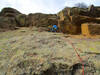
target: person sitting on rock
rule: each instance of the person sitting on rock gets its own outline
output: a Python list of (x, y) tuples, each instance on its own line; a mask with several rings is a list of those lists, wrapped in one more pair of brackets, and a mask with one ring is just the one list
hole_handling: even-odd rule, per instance
[(49, 31), (52, 32), (57, 32), (58, 28), (58, 26), (56, 25), (52, 25), (48, 26)]
[(52, 32), (52, 25), (49, 25), (48, 27), (48, 31), (51, 32)]
[(58, 28), (58, 26), (57, 25), (53, 25), (52, 30), (52, 32), (57, 32)]

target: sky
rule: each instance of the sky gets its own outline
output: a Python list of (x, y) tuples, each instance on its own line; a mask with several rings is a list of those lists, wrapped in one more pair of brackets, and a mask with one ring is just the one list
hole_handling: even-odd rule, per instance
[(72, 7), (77, 3), (82, 3), (83, 2), (87, 4), (88, 5), (95, 4), (93, 5), (99, 6), (100, 4), (100, 0), (0, 0), (0, 11), (5, 7), (11, 7), (16, 9), (22, 13), (26, 14), (33, 13), (40, 13), (41, 12), (42, 13), (53, 14), (58, 12), (63, 9), (63, 8), (67, 6)]

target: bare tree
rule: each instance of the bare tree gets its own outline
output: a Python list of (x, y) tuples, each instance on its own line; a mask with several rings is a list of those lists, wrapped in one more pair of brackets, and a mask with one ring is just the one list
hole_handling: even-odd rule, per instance
[(87, 8), (88, 7), (85, 3), (81, 2), (83, 3), (77, 3), (73, 6), (77, 7), (82, 8)]

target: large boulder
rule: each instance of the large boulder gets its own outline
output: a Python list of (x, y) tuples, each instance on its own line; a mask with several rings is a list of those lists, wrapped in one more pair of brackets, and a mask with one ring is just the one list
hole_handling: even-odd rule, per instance
[(0, 15), (0, 30), (2, 31), (3, 29), (3, 31), (7, 30), (11, 29), (9, 30), (14, 30), (16, 27), (17, 26), (19, 25), (16, 21), (15, 17), (20, 14), (22, 14), (20, 12), (15, 9), (11, 8), (7, 7), (9, 8), (5, 8), (1, 10)]
[(24, 14), (20, 14), (16, 16), (16, 21), (19, 27), (23, 27), (28, 26), (26, 24), (26, 20), (27, 16)]
[(20, 12), (13, 8), (7, 7), (9, 8), (5, 8), (1, 10), (0, 15), (0, 16), (7, 17), (15, 17), (16, 15), (21, 14)]
[(71, 34), (79, 34), (81, 31), (81, 27), (70, 23), (69, 21), (68, 23), (65, 21), (59, 21), (59, 24), (58, 25), (61, 32)]
[(92, 6), (89, 6), (88, 10), (90, 18), (91, 17), (100, 17), (100, 13), (99, 15), (100, 11), (100, 10), (97, 9), (99, 8), (94, 6), (94, 5), (90, 5)]
[[(23, 14), (22, 14), (18, 11), (16, 9), (10, 8), (6, 8), (2, 9), (2, 11), (0, 13), (0, 17), (2, 17), (6, 19), (7, 18), (12, 19), (13, 17), (14, 22), (15, 22), (17, 23), (12, 25), (15, 25), (19, 27), (33, 26), (46, 28), (50, 25), (56, 24), (56, 26), (58, 22), (57, 19), (57, 15), (55, 14), (48, 14), (36, 13), (27, 15)], [(8, 26), (6, 26), (7, 24), (5, 24), (5, 23), (3, 20), (2, 23), (3, 25), (4, 23), (3, 27), (4, 26), (8, 28)], [(8, 23), (9, 24), (13, 24), (10, 22)], [(1, 25), (0, 23), (1, 27), (3, 26)], [(9, 21), (6, 22), (7, 23), (7, 22)]]
[(93, 6), (92, 4), (89, 8), (77, 8), (79, 7), (68, 8), (68, 7), (63, 9), (63, 10), (58, 13), (59, 18), (60, 16), (59, 21), (59, 25), (58, 25), (61, 31), (65, 33), (69, 33), (68, 32), (72, 34), (80, 34), (81, 32), (81, 24), (89, 22), (98, 23), (100, 23), (100, 19), (97, 19), (97, 17), (100, 17), (99, 13), (100, 11), (98, 6), (98, 8)]
[(11, 18), (7, 17), (6, 18), (4, 17), (0, 17), (0, 31), (1, 29), (8, 30), (9, 29), (14, 30), (17, 24), (16, 23), (15, 18)]
[(83, 23), (90, 22), (96, 23), (100, 23), (100, 19), (99, 18), (95, 18), (87, 16), (83, 16), (78, 15), (70, 17), (72, 18), (71, 23), (76, 25), (79, 26)]
[(50, 25), (57, 24), (58, 23), (57, 19), (57, 15), (53, 14), (44, 14), (40, 13), (36, 13), (34, 14), (29, 14), (28, 17), (28, 24), (32, 26), (43, 27), (48, 27)]
[(82, 29), (82, 34), (86, 36), (96, 35), (100, 35), (100, 24), (92, 23), (84, 23), (84, 25), (83, 23), (81, 27)]

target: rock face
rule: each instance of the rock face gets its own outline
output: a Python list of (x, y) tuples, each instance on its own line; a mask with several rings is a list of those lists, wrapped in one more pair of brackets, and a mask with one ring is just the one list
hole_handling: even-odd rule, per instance
[(82, 27), (82, 34), (86, 36), (96, 35), (100, 35), (100, 24), (90, 23), (84, 23), (86, 24), (82, 24), (81, 29)]
[(17, 23), (19, 27), (23, 27), (27, 26), (26, 21), (27, 16), (24, 14), (20, 14), (15, 17), (17, 18), (15, 18)]
[(6, 18), (4, 17), (0, 17), (0, 31), (5, 31), (11, 29), (9, 30), (14, 30), (16, 27), (16, 23), (15, 18), (11, 18), (7, 17)]
[(100, 13), (99, 15), (100, 11), (100, 7), (96, 7), (93, 5), (92, 5), (88, 8), (89, 16), (92, 17), (100, 17)]
[(99, 13), (100, 13), (99, 7), (95, 7), (92, 5), (88, 8), (76, 8), (78, 7), (68, 8), (68, 7), (59, 12), (58, 15), (60, 17), (59, 21), (59, 25), (58, 25), (61, 31), (65, 33), (78, 34), (82, 33), (81, 32), (81, 24), (84, 23), (91, 22), (96, 23), (100, 23), (100, 19), (96, 19), (99, 17), (100, 17)]
[[(13, 63), (10, 63), (9, 67), (6, 73), (6, 75), (82, 75), (82, 64), (80, 63), (75, 64), (70, 66), (70, 65), (59, 62), (61, 63), (58, 62), (54, 63), (51, 63), (49, 59), (49, 62), (47, 59), (43, 58), (37, 58), (31, 57), (31, 60), (29, 56), (28, 57), (27, 55), (28, 59), (26, 59), (18, 57), (14, 57), (13, 60), (16, 60), (11, 62)], [(94, 75), (95, 73), (95, 69), (93, 65), (87, 64), (85, 67), (85, 74), (89, 75), (88, 74)], [(93, 73), (90, 73), (91, 72)]]
[(18, 14), (22, 14), (20, 12), (15, 9), (11, 8), (6, 8), (2, 9), (2, 11), (0, 13), (0, 31), (5, 31), (11, 29), (9, 30), (14, 30), (18, 24), (17, 23), (15, 18)]
[[(82, 75), (82, 65), (78, 58), (77, 57), (72, 46), (71, 45), (67, 40), (72, 41), (74, 47), (78, 49), (79, 47), (82, 51), (83, 52), (78, 51), (79, 54), (83, 61), (85, 69), (85, 74), (88, 75), (98, 75), (100, 74), (100, 59), (99, 61), (100, 56), (97, 54), (96, 56), (95, 52), (92, 57), (91, 55), (93, 54), (88, 54), (85, 52), (93, 52), (91, 47), (95, 48), (95, 50), (97, 49), (97, 52), (100, 47), (98, 43), (100, 43), (100, 40), (95, 40), (95, 38), (93, 42), (93, 39), (89, 40), (79, 39), (65, 38), (66, 35), (62, 35), (62, 33), (58, 33), (40, 32), (34, 30), (36, 29), (31, 30), (30, 28), (24, 28), (25, 29), (21, 28), (20, 29), (15, 31), (11, 31), (0, 33), (0, 75)], [(89, 41), (90, 43), (89, 45), (88, 43)], [(95, 72), (99, 71), (98, 73)], [(98, 47), (98, 49), (97, 48), (94, 47)], [(87, 48), (88, 45), (88, 50)], [(84, 43), (85, 41), (86, 43)]]
[(44, 14), (40, 13), (36, 13), (34, 14), (29, 14), (28, 16), (29, 20), (28, 18), (29, 22), (28, 21), (29, 25), (33, 26), (42, 27), (48, 27), (48, 25), (51, 25), (59, 23), (57, 21), (57, 15), (55, 14)]
[[(46, 28), (50, 25), (56, 24), (57, 26), (58, 22), (57, 19), (57, 15), (55, 14), (44, 14), (40, 13), (30, 14), (28, 15), (22, 14), (18, 11), (16, 9), (10, 8), (6, 8), (2, 9), (2, 11), (0, 13), (0, 18), (2, 18), (1, 22), (0, 23), (0, 28), (2, 28), (7, 29), (5, 28), (11, 29), (17, 26), (18, 27), (23, 27), (32, 26), (41, 27), (45, 27)], [(8, 21), (12, 19), (13, 17), (13, 22), (10, 22)], [(5, 19), (9, 19), (9, 20), (7, 20)], [(5, 24), (5, 20), (6, 20), (6, 22)]]
[(2, 9), (2, 11), (0, 12), (0, 16), (7, 17), (14, 17), (19, 14), (22, 14), (20, 12), (15, 9), (11, 8), (6, 8)]
[[(65, 33), (76, 34), (80, 34), (81, 32), (81, 24), (89, 22), (87, 23), (91, 23), (91, 22), (99, 24), (100, 22), (100, 13), (99, 15), (100, 11), (100, 7), (96, 7), (92, 5), (88, 8), (83, 8), (73, 7), (71, 8), (67, 7), (65, 8), (56, 15), (57, 14), (49, 14), (37, 13), (26, 15), (21, 13), (15, 9), (11, 8), (6, 8), (2, 9), (2, 11), (0, 13), (0, 18), (2, 18), (2, 19), (0, 23), (0, 28), (7, 29), (15, 29), (17, 27), (26, 27), (33, 26), (40, 27), (45, 28), (40, 30), (44, 30), (47, 29), (49, 25), (54, 25), (54, 24), (58, 25), (59, 28), (61, 32)], [(12, 20), (13, 18), (13, 22), (11, 22)], [(5, 22), (6, 19), (6, 24)]]

